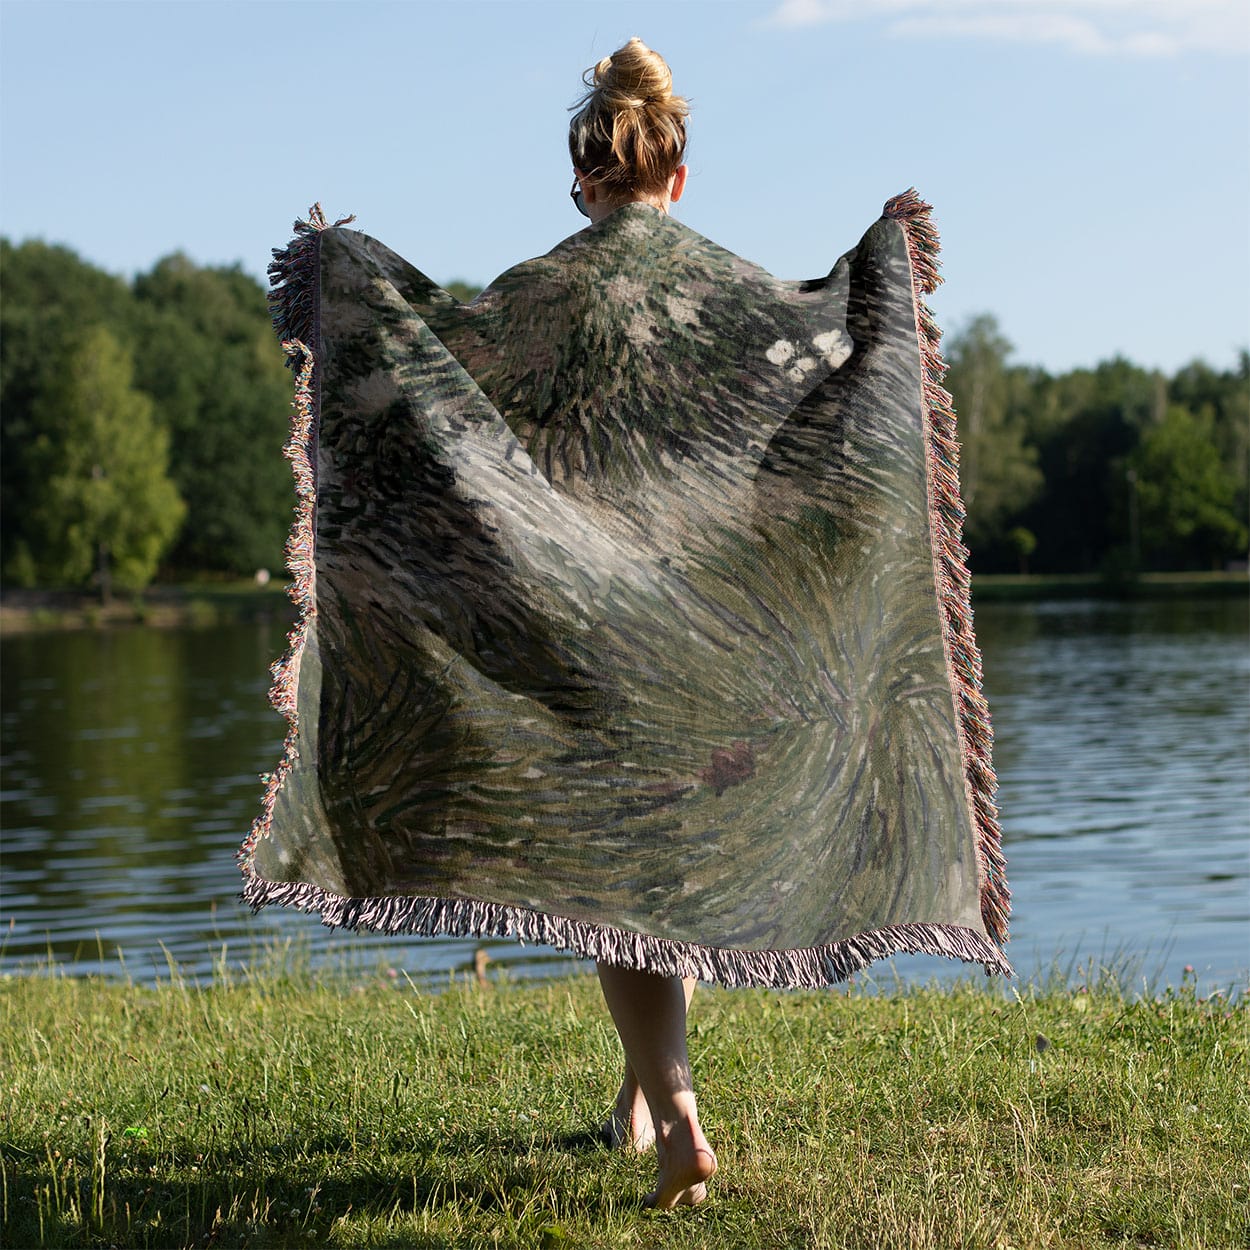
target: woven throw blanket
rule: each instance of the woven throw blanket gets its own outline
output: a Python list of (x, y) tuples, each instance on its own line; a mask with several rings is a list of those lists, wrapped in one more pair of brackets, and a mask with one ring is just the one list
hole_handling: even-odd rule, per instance
[(511, 935), (620, 965), (737, 985), (822, 986), (894, 951), (954, 956), (1003, 974), (1008, 903), (961, 528), (953, 410), (939, 382), (938, 332), (920, 299), (938, 280), (929, 207), (906, 192), (822, 280), (781, 282), (646, 204), (630, 204), (507, 274), (464, 305), (378, 241), (312, 214), (273, 264), (275, 321), (298, 374), (291, 456), (300, 503), (288, 553), (300, 615), (272, 695), (291, 723), (285, 750), (241, 854), (245, 901), (315, 910), (328, 925), (428, 934)]

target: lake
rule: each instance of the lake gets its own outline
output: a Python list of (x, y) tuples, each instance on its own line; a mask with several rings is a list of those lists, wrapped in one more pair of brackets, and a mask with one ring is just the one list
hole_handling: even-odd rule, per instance
[[(196, 980), (280, 954), (290, 942), (317, 965), (334, 960), (367, 975), (404, 975), (429, 983), (470, 965), (479, 945), (513, 976), (543, 975), (579, 966), (565, 955), (504, 941), (388, 938), (330, 933), (310, 916), (275, 908), (254, 917), (239, 903), (235, 852), (257, 809), (261, 774), (279, 759), (284, 725), (267, 704), (268, 665), (284, 647), (284, 628), (272, 621), (197, 629), (146, 629), (19, 635), (0, 643), (0, 972), (19, 972), (54, 962), (68, 972), (126, 975), (141, 983), (167, 978), (173, 969)], [(1008, 954), (1024, 979), (1058, 972), (1075, 980), (1100, 960), (1154, 986), (1179, 982), (1187, 964), (1206, 988), (1245, 989), (1250, 961), (1250, 620), (1246, 600), (985, 604), (976, 611), (991, 710), (1014, 914)], [(876, 967), (876, 981), (949, 976), (963, 967), (916, 956)]]

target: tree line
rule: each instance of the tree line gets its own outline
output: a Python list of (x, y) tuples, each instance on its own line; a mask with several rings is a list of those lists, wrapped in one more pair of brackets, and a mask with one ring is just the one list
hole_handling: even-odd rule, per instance
[[(0, 577), (7, 585), (140, 589), (157, 576), (242, 575), (279, 567), (294, 502), (289, 468), (278, 452), (287, 437), (292, 382), (271, 331), (264, 289), (239, 267), (203, 267), (175, 254), (129, 282), (94, 267), (65, 247), (0, 240)], [(946, 351), (963, 444), (961, 473), (974, 571), (1107, 572), (1214, 568), (1245, 557), (1250, 488), (1250, 355), (1242, 351), (1237, 367), (1223, 372), (1196, 361), (1169, 377), (1119, 359), (1057, 375), (1012, 362), (1012, 349), (991, 316), (981, 316), (947, 340)], [(452, 293), (466, 299), (475, 290), (457, 282)]]
[(279, 568), (292, 509), (291, 471), (280, 455), (289, 422), (291, 383), (271, 330), (263, 288), (239, 268), (202, 268), (180, 255), (169, 256), (130, 283), (104, 272), (62, 247), (0, 240), (0, 413), (0, 577), (7, 584), (141, 589), (159, 572), (249, 574), (262, 567)]
[(961, 483), (968, 514), (964, 536), (974, 553), (973, 570), (1102, 573), (1116, 578), (1140, 572), (1214, 569), (1245, 559), (1250, 508), (1250, 354), (1243, 350), (1234, 369), (1221, 371), (1195, 360), (1169, 377), (1119, 358), (1054, 376), (1037, 367), (1011, 363), (1012, 348), (992, 317), (982, 315), (951, 338), (945, 349), (950, 368), (944, 383), (954, 396), (962, 445)]

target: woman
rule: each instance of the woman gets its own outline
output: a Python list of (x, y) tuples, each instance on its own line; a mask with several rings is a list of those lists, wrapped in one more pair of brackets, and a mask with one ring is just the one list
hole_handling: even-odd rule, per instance
[[(625, 1077), (604, 1133), (609, 1143), (639, 1150), (655, 1145), (660, 1168), (658, 1185), (647, 1201), (660, 1208), (697, 1204), (706, 1198), (706, 1185), (718, 1164), (700, 1126), (686, 1046), (686, 1014), (696, 983), (694, 978), (663, 977), (601, 962), (597, 964), (599, 978), (626, 1054)], [(576, 178), (574, 197), (580, 210), (596, 224), (626, 203), (645, 203), (666, 214), (684, 191), (687, 104), (672, 92), (672, 76), (664, 59), (636, 38), (588, 71), (588, 91), (570, 125), (569, 146)]]
[(961, 545), (953, 414), (940, 387), (935, 329), (916, 295), (935, 284), (936, 237), (914, 192), (899, 197), (824, 279), (783, 283), (668, 217), (684, 186), (685, 110), (661, 58), (634, 39), (597, 65), (569, 135), (578, 199), (591, 226), (501, 276), (471, 304), (461, 304), (380, 242), (314, 218), (273, 264), (275, 321), (300, 372), (292, 446), (300, 504), (289, 553), (302, 618), (276, 676), (273, 701), (292, 720), (286, 751), (241, 856), (247, 902), (314, 909), (328, 925), (428, 934), (497, 935), (544, 943), (593, 959), (626, 1055), (625, 1077), (604, 1133), (614, 1145), (657, 1150), (660, 1176), (648, 1201), (661, 1208), (702, 1202), (717, 1160), (700, 1126), (686, 1049), (685, 1014), (697, 978), (731, 986), (821, 987), (900, 950), (961, 958), (1005, 974), (1006, 908), (985, 711)]

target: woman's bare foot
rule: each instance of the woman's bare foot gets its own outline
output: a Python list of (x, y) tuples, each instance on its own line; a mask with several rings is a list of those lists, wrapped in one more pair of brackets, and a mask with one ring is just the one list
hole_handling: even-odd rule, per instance
[(655, 1141), (660, 1168), (657, 1187), (644, 1201), (644, 1205), (660, 1209), (697, 1205), (707, 1198), (706, 1183), (717, 1170), (717, 1160), (696, 1119), (679, 1121), (670, 1126), (663, 1126)]
[[(649, 973), (599, 962), (598, 971), (605, 998), (626, 1054), (627, 1070), (614, 1114), (629, 1137), (648, 1120), (653, 1127), (659, 1167), (658, 1185), (645, 1200), (646, 1205), (661, 1209), (701, 1203), (706, 1197), (706, 1181), (716, 1172), (717, 1160), (700, 1128), (686, 1042), (686, 1017), (695, 979)], [(651, 1109), (645, 1122), (641, 1107)], [(645, 1103), (638, 1098), (638, 1089), (643, 1091)]]
[(605, 1144), (614, 1149), (631, 1149), (642, 1154), (655, 1144), (655, 1132), (649, 1107), (636, 1079), (631, 1080), (628, 1074), (617, 1096), (613, 1109), (600, 1132)]

